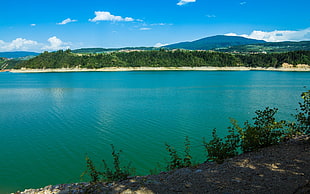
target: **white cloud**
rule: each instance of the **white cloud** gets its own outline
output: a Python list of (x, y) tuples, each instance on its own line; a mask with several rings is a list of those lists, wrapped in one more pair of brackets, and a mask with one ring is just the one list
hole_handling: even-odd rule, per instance
[(140, 28), (140, 30), (144, 31), (151, 30), (151, 28), (149, 28), (143, 27), (145, 28)]
[(157, 43), (153, 46), (156, 47), (162, 47), (168, 45), (168, 44)]
[(77, 22), (77, 20), (72, 20), (69, 18), (66, 19), (59, 23), (56, 24), (59, 25), (63, 25), (73, 22)]
[(188, 3), (192, 3), (197, 1), (195, 0), (181, 0), (176, 4), (180, 6), (187, 4)]
[(61, 40), (55, 36), (48, 38), (48, 42), (51, 44), (43, 47), (42, 46), (42, 50), (49, 50), (47, 51), (54, 50), (63, 50), (68, 49), (70, 48), (69, 43), (66, 43)]
[(35, 24), (30, 24), (30, 26), (34, 27), (35, 26), (37, 25)]
[(152, 26), (163, 26), (172, 25), (174, 24), (164, 23), (155, 23), (153, 24), (149, 24)]
[(0, 51), (21, 51), (32, 50), (36, 48), (39, 44), (38, 42), (32, 40), (28, 40), (23, 38), (15, 38), (17, 39), (10, 41), (12, 42), (5, 42), (2, 40), (0, 40)]
[(216, 18), (216, 15), (210, 14), (212, 15), (205, 15), (209, 18)]
[(16, 38), (16, 39), (9, 42), (6, 42), (2, 40), (0, 40), (0, 52), (15, 51), (32, 51), (36, 52), (49, 51), (53, 51), (62, 49), (63, 50), (70, 48), (70, 43), (64, 42), (55, 36), (48, 38), (48, 43), (42, 43), (32, 40), (28, 40), (24, 38)]
[(307, 29), (296, 31), (285, 30), (281, 31), (277, 30), (269, 32), (261, 31), (254, 31), (250, 34), (249, 35), (245, 34), (238, 35), (234, 33), (229, 33), (224, 35), (231, 36), (238, 36), (255, 39), (262, 40), (264, 40), (268, 42), (272, 42), (291, 41), (295, 41), (310, 40), (310, 28), (307, 28)]
[[(93, 22), (104, 21), (120, 21), (131, 22), (135, 20), (136, 19), (134, 19), (130, 17), (126, 17), (124, 18), (120, 16), (116, 16), (111, 14), (110, 12), (100, 11), (96, 11), (95, 14), (96, 15), (93, 19), (89, 19), (89, 21)], [(138, 21), (140, 21), (139, 19)]]

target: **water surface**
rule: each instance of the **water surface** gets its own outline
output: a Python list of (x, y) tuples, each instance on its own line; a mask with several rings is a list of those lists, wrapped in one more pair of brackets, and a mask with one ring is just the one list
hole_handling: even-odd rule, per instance
[(102, 167), (99, 160), (104, 159), (110, 161), (110, 144), (114, 144), (116, 148), (123, 150), (122, 159), (126, 161), (131, 161), (138, 175), (147, 174), (158, 162), (163, 163), (168, 156), (164, 144), (166, 142), (183, 151), (184, 136), (189, 136), (192, 146), (193, 154), (197, 161), (203, 162), (206, 158), (201, 145), (202, 137), (210, 138), (212, 129), (217, 128), (220, 135), (224, 135), (229, 124), (229, 116), (242, 122), (253, 117), (255, 110), (262, 109), (267, 106), (280, 108), (278, 117), (286, 119), (293, 113), (298, 106), (301, 92), (306, 91), (310, 84), (310, 77), (308, 72), (288, 72), (246, 71), (230, 72), (216, 71), (212, 72), (196, 71), (140, 71), (138, 72), (92, 72), (70, 73), (38, 73), (32, 74), (14, 73), (0, 73), (0, 151), (1, 155), (0, 166), (0, 193), (11, 192), (28, 188), (36, 188), (51, 184), (67, 183), (80, 181), (80, 176), (86, 168), (85, 161), (86, 154), (95, 161), (97, 165)]

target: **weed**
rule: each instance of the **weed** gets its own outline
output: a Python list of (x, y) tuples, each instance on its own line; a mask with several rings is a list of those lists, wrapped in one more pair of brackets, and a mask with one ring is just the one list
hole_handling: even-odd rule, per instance
[(216, 133), (216, 129), (213, 129), (212, 134), (212, 139), (208, 142), (206, 142), (203, 138), (203, 143), (205, 148), (207, 152), (208, 160), (214, 161), (218, 163), (223, 163), (224, 160), (228, 158), (232, 157), (238, 154), (237, 147), (238, 149), (240, 139), (238, 134), (235, 133), (235, 128), (233, 128), (235, 127), (229, 128), (229, 135), (228, 135), (223, 139), (219, 137)]
[(296, 127), (298, 131), (304, 133), (308, 135), (310, 135), (310, 90), (306, 92), (303, 92), (301, 95), (303, 102), (301, 103), (299, 103), (300, 108), (300, 112), (295, 116), (297, 121), (297, 123)]
[(105, 160), (102, 160), (104, 167), (103, 165), (103, 170), (102, 172), (98, 171), (93, 163), (93, 161), (88, 157), (86, 157), (87, 169), (82, 175), (83, 177), (85, 174), (89, 174), (91, 178), (91, 182), (94, 183), (101, 181), (111, 182), (116, 181), (124, 180), (125, 179), (132, 173), (133, 173), (134, 169), (130, 167), (130, 164), (126, 165), (128, 166), (121, 167), (120, 159), (120, 155), (121, 151), (116, 151), (114, 145), (111, 144), (113, 161), (113, 166), (112, 170), (107, 164)]
[(179, 169), (180, 168), (189, 167), (193, 164), (192, 163), (191, 161), (192, 157), (190, 154), (190, 142), (188, 137), (186, 136), (184, 145), (185, 143), (184, 157), (182, 158), (179, 156), (175, 148), (166, 143), (166, 149), (169, 153), (170, 157), (170, 161), (169, 161), (167, 166), (167, 170)]
[(91, 178), (91, 182), (95, 183), (99, 181), (99, 178), (100, 172), (97, 171), (94, 165), (92, 160), (87, 156), (86, 157), (87, 169), (89, 170), (89, 174)]

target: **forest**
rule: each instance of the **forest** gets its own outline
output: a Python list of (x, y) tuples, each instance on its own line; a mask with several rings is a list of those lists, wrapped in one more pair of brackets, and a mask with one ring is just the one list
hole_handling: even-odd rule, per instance
[(34, 69), (57, 68), (87, 68), (92, 69), (108, 67), (199, 67), (203, 66), (222, 67), (234, 67), (238, 66), (251, 67), (272, 67), (276, 68), (281, 67), (283, 63), (287, 63), (295, 65), (300, 64), (310, 64), (310, 51), (297, 51), (282, 53), (271, 53), (265, 54), (261, 53), (251, 54), (228, 53), (209, 51), (203, 51), (173, 50), (160, 49), (160, 50), (143, 51), (135, 50), (137, 51), (116, 52), (92, 54), (80, 54), (74, 53), (70, 50), (61, 50), (54, 52), (45, 52), (31, 59), (11, 62), (7, 68), (11, 69), (30, 68)]

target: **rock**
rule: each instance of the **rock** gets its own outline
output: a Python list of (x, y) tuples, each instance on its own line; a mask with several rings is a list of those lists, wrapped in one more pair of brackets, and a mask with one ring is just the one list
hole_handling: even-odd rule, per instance
[(192, 187), (192, 183), (188, 182), (187, 183), (186, 182), (184, 186), (187, 188), (188, 188)]
[(200, 169), (199, 169), (194, 172), (195, 173), (200, 173), (204, 171)]
[(174, 176), (182, 176), (187, 175), (193, 172), (191, 170), (187, 168), (182, 168), (184, 169), (179, 169), (174, 172), (173, 175)]

